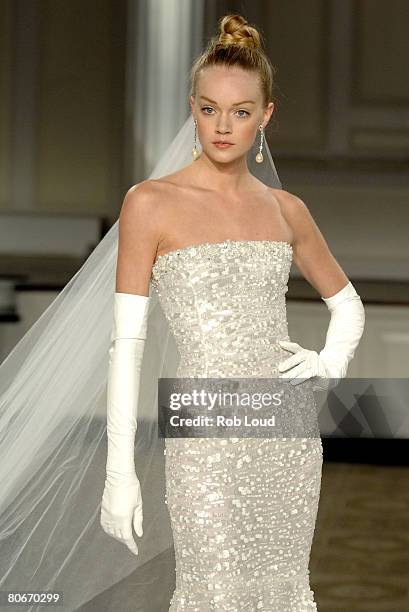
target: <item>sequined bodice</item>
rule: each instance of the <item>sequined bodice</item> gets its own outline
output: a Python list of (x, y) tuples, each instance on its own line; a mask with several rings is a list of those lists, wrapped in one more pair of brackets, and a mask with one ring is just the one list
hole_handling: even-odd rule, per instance
[(292, 245), (287, 242), (260, 240), (226, 241), (218, 243), (205, 243), (175, 250), (158, 257), (152, 269), (152, 283), (158, 293), (161, 304), (180, 353), (180, 360), (177, 376), (199, 376), (216, 377), (220, 376), (273, 377), (279, 375), (275, 366), (289, 354), (277, 344), (279, 339), (289, 339), (287, 325), (285, 298), (292, 259)]
[[(322, 451), (313, 392), (307, 381), (300, 385), (295, 398), (285, 390), (282, 418), (278, 417), (276, 432), (286, 429), (287, 435), (255, 437), (168, 437), (165, 443), (166, 497), (173, 529), (176, 566), (176, 587), (170, 602), (169, 612), (240, 612), (263, 610), (273, 612), (317, 612), (313, 591), (309, 586), (308, 563), (318, 503), (322, 458)], [(276, 366), (290, 354), (278, 345), (278, 339), (288, 339), (285, 297), (292, 259), (292, 246), (284, 241), (228, 241), (218, 243), (206, 243), (169, 252), (157, 258), (152, 270), (152, 280), (180, 353), (180, 359), (176, 377), (183, 378), (181, 392), (190, 391), (185, 379), (191, 377), (218, 378), (278, 378)], [(260, 393), (258, 380), (243, 388), (234, 386), (235, 392)], [(300, 438), (295, 431), (305, 432)], [(272, 392), (268, 385), (263, 391)]]

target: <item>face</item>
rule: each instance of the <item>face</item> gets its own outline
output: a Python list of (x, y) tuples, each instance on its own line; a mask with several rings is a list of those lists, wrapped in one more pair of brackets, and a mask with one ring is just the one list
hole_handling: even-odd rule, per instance
[[(271, 102), (264, 108), (258, 73), (250, 72), (238, 67), (212, 66), (203, 70), (198, 80), (195, 99), (192, 95), (189, 100), (193, 116), (197, 121), (198, 139), (205, 154), (216, 162), (230, 162), (246, 155), (253, 144), (258, 133), (260, 123), (265, 128), (274, 110), (274, 104)], [(219, 139), (233, 144), (224, 148), (219, 148), (213, 143)]]

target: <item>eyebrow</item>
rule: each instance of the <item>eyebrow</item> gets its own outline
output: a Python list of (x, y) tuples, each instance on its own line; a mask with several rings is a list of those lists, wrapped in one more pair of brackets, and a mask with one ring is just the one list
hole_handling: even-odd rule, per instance
[[(251, 100), (243, 100), (245, 101), (238, 102), (233, 104), (233, 106), (236, 106), (247, 103), (255, 104), (255, 101)], [(200, 96), (200, 98), (204, 99), (212, 103), (213, 104), (217, 105), (217, 102), (205, 96)]]

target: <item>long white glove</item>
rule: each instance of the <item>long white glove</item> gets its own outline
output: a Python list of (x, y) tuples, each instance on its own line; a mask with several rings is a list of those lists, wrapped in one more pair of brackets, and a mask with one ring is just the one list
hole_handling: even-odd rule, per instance
[(143, 517), (141, 490), (139, 481), (135, 471), (134, 456), (134, 445), (137, 426), (137, 412), (139, 393), (141, 368), (147, 330), (147, 317), (150, 297), (116, 292), (114, 298), (114, 317), (109, 354), (107, 397), (107, 427), (108, 447), (105, 485), (101, 506), (100, 524), (105, 532), (127, 546), (134, 554), (138, 555), (138, 548), (132, 533), (132, 523), (139, 538), (143, 535), (142, 525)]
[(285, 341), (279, 341), (280, 346), (294, 354), (278, 365), (278, 370), (286, 373), (279, 378), (291, 378), (291, 384), (298, 384), (297, 378), (305, 379), (312, 378), (314, 383), (313, 390), (327, 390), (336, 386), (340, 380), (346, 376), (348, 365), (354, 355), (355, 350), (363, 333), (365, 322), (365, 312), (362, 302), (353, 285), (350, 281), (344, 288), (329, 298), (320, 297), (326, 304), (331, 314), (330, 321), (326, 336), (326, 344), (319, 354), (315, 351), (309, 350), (302, 347), (297, 343)]

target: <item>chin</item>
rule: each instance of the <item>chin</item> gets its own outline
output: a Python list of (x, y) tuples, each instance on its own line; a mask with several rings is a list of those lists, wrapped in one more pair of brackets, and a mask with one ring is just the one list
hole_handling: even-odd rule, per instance
[[(203, 151), (209, 159), (214, 159), (218, 161), (230, 161), (237, 158), (242, 154), (237, 152), (237, 144), (233, 147), (226, 149), (218, 149), (211, 144), (211, 149), (208, 151), (203, 150)], [(234, 152), (232, 151), (234, 147)]]

